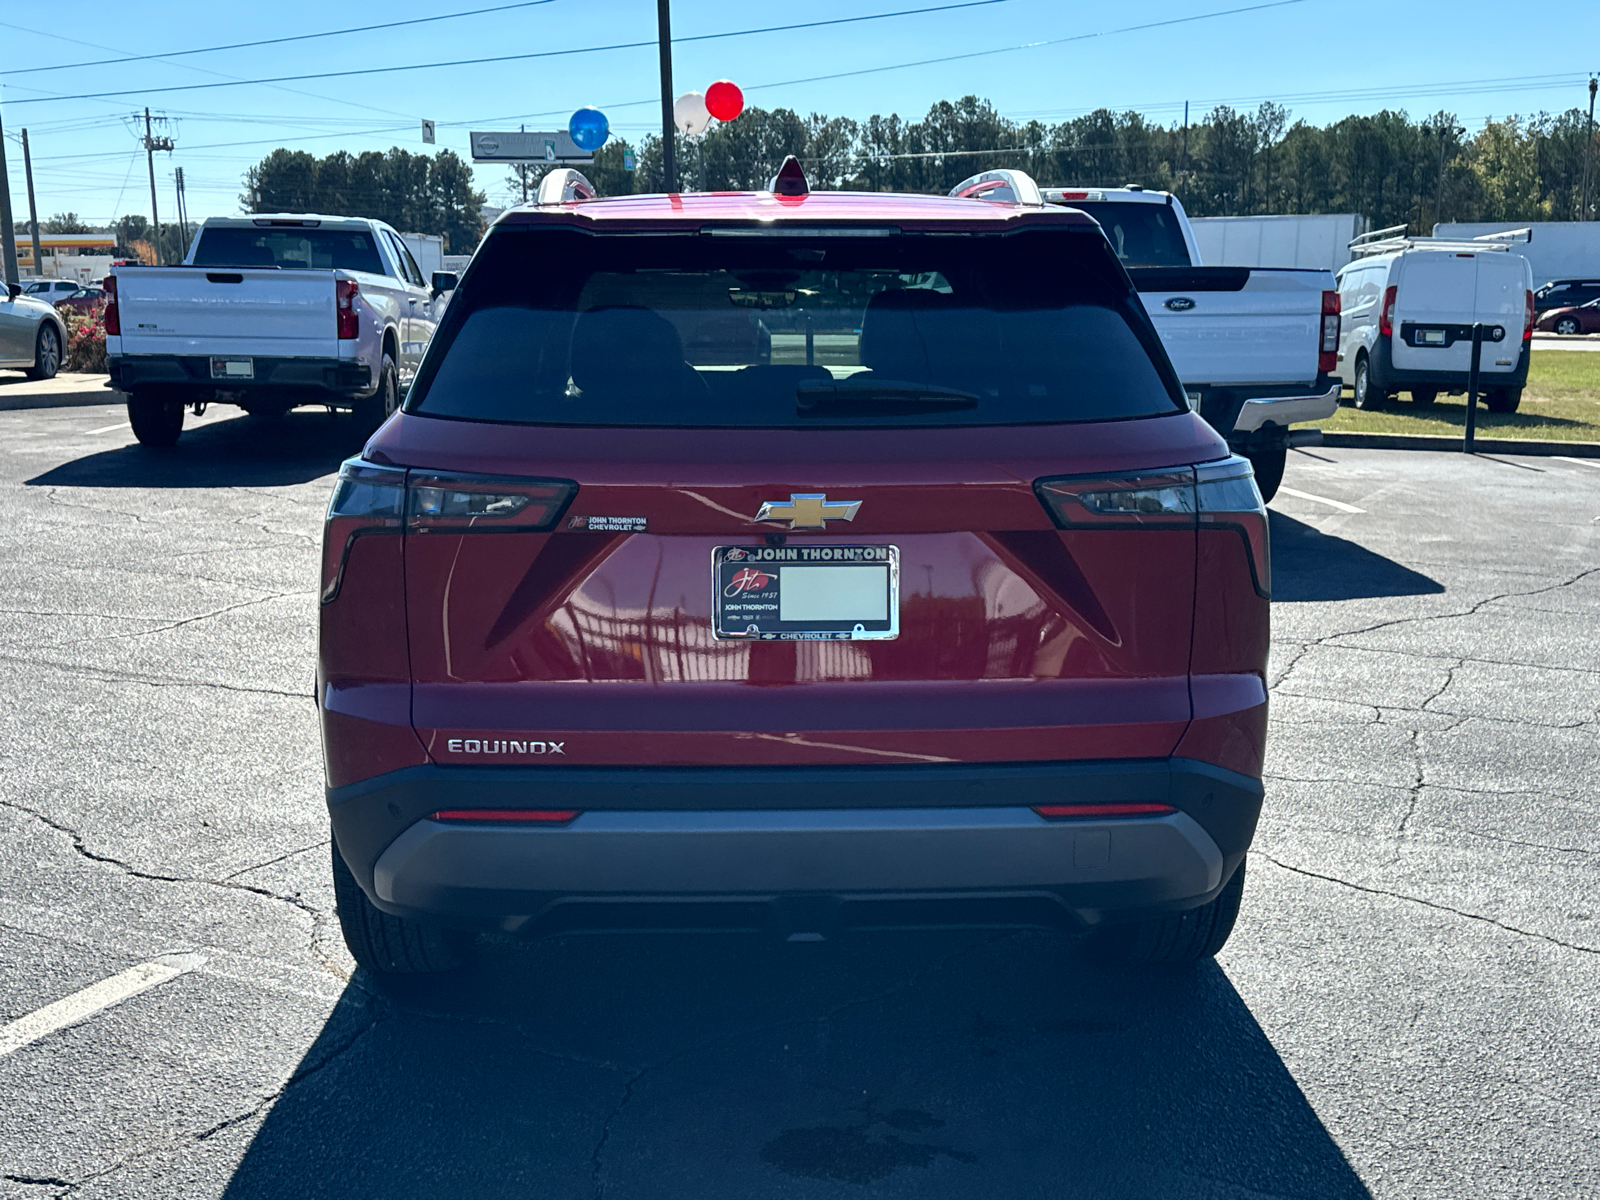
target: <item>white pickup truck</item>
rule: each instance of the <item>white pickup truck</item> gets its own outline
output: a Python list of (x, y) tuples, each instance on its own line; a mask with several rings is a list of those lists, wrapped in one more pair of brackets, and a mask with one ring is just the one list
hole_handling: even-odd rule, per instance
[(374, 429), (395, 408), (419, 365), (456, 280), (453, 273), (436, 272), (426, 281), (399, 234), (384, 223), (367, 219), (296, 213), (205, 220), (183, 265), (173, 267), (117, 266), (105, 282), (107, 353), (112, 385), (127, 393), (130, 423), (141, 444), (170, 447), (181, 434), (185, 407), (232, 402), (255, 416), (274, 417), (304, 403), (349, 410), (363, 429)]
[(1186, 214), (1176, 196), (1130, 186), (1092, 189), (1041, 189), (1044, 202), (1081, 209), (1099, 222), (1134, 283), (1192, 403), (1235, 451), (1251, 459), (1262, 495), (1270, 500), (1281, 482), (1288, 446), (1317, 438), (1290, 431), (1291, 424), (1330, 417), (1337, 410), (1341, 385), (1335, 377), (1340, 331), (1339, 296), (1332, 273), (1326, 270), (1204, 266)]
[(1291, 432), (1291, 424), (1326, 418), (1337, 410), (1341, 386), (1335, 377), (1340, 334), (1340, 300), (1331, 271), (1318, 270), (1203, 266), (1187, 216), (1175, 196), (1138, 187), (1083, 189), (1040, 189), (1023, 171), (991, 170), (967, 179), (949, 194), (968, 198), (1073, 207), (1095, 218), (1131, 277), (1192, 403), (1233, 449), (1251, 460), (1262, 495), (1270, 500), (1281, 482), (1288, 446), (1321, 439), (1317, 431)]

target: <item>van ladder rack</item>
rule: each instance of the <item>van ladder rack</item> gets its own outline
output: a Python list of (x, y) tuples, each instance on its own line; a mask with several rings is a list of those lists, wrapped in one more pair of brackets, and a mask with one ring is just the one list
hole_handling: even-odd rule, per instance
[(1475, 238), (1445, 238), (1423, 235), (1410, 235), (1406, 233), (1407, 226), (1401, 225), (1370, 232), (1359, 236), (1347, 244), (1354, 258), (1358, 258), (1412, 249), (1430, 249), (1468, 253), (1499, 251), (1508, 252), (1512, 246), (1529, 243), (1532, 239), (1532, 228), (1526, 228), (1482, 235)]

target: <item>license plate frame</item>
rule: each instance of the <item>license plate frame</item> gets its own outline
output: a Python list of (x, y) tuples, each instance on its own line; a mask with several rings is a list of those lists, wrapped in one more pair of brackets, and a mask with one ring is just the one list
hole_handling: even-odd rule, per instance
[[(899, 636), (899, 548), (892, 545), (797, 545), (775, 546), (715, 546), (711, 556), (713, 637), (721, 641), (859, 641), (892, 640)], [(869, 614), (881, 586), (884, 602), (881, 616)], [(784, 594), (784, 569), (800, 568), (791, 573), (788, 600)], [(785, 607), (798, 619), (784, 619)], [(837, 587), (826, 572), (837, 573)]]
[(1416, 331), (1414, 344), (1418, 346), (1433, 347), (1442, 347), (1447, 344), (1447, 330), (1423, 328)]
[(210, 359), (210, 371), (212, 380), (245, 381), (254, 379), (253, 357), (217, 356)]

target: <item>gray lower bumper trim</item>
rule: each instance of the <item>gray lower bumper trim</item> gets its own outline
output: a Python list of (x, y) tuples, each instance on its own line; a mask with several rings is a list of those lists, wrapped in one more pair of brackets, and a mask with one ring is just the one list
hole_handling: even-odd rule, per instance
[(795, 892), (844, 896), (952, 896), (967, 893), (1050, 893), (1069, 909), (1085, 912), (1178, 903), (1212, 893), (1223, 883), (1224, 855), (1200, 824), (1182, 812), (1156, 818), (1047, 822), (1025, 807), (780, 811), (587, 812), (566, 827), (543, 829), (419, 821), (393, 842), (374, 864), (375, 900), (398, 911), (477, 918), (536, 913), (560, 899), (762, 899)]

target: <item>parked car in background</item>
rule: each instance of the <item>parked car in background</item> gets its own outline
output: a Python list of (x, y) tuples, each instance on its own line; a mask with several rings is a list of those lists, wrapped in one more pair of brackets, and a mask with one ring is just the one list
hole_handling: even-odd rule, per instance
[[(406, 404), (340, 472), (324, 528), (318, 683), (338, 920), (357, 963), (380, 973), (448, 967), (456, 929), (530, 935), (586, 927), (761, 928), (809, 941), (855, 926), (1054, 926), (1092, 934), (1108, 952), (1140, 962), (1191, 962), (1216, 953), (1233, 926), (1262, 795), (1270, 583), (1267, 516), (1247, 463), (1194, 411), (1127, 274), (1091, 217), (1040, 203), (852, 192), (812, 194), (792, 157), (767, 191), (600, 199), (575, 170), (548, 172), (535, 205), (503, 213), (479, 248)], [(770, 338), (730, 337), (729, 315), (785, 314)]]
[(106, 294), (101, 286), (80, 286), (75, 292), (59, 297), (51, 297), (57, 309), (69, 309), (77, 312), (86, 313), (105, 302)]
[[(1282, 479), (1287, 449), (1299, 435), (1290, 426), (1331, 416), (1337, 409), (1340, 385), (1331, 377), (1340, 321), (1333, 275), (1329, 270), (1204, 265), (1183, 204), (1172, 194), (1130, 186), (1121, 188), (1044, 189), (1045, 202), (1077, 208), (1096, 219), (1130, 275), (1196, 410), (1227, 439), (1231, 448), (1250, 459), (1262, 494), (1270, 500)], [(1007, 179), (1020, 173), (993, 171), (962, 183), (956, 193), (1001, 196), (1012, 187)]]
[(1548, 310), (1538, 317), (1535, 328), (1541, 331), (1552, 332), (1563, 335), (1575, 335), (1600, 333), (1600, 298), (1581, 305)]
[(112, 382), (127, 394), (130, 423), (141, 444), (169, 447), (180, 436), (185, 406), (230, 402), (257, 416), (276, 417), (298, 405), (315, 404), (350, 411), (361, 428), (372, 431), (394, 410), (420, 364), (456, 276), (441, 272), (426, 280), (397, 232), (371, 219), (301, 214), (206, 219), (183, 265), (173, 267), (117, 266), (105, 282), (107, 353)]
[(31, 379), (42, 380), (54, 377), (60, 368), (67, 343), (67, 328), (61, 315), (43, 297), (25, 295), (19, 285), (9, 285), (0, 296), (0, 368), (23, 369)]
[(1534, 303), (1536, 315), (1541, 315), (1554, 309), (1578, 307), (1600, 298), (1600, 279), (1565, 279), (1550, 281), (1534, 291)]
[(1517, 410), (1530, 366), (1534, 310), (1531, 267), (1525, 258), (1509, 251), (1515, 243), (1498, 237), (1466, 241), (1406, 236), (1401, 226), (1357, 238), (1352, 247), (1359, 256), (1338, 274), (1344, 325), (1337, 364), (1340, 378), (1351, 385), (1356, 408), (1379, 409), (1404, 389), (1418, 405), (1432, 404), (1440, 393), (1464, 394), (1469, 384), (1473, 324), (1482, 324), (1486, 330), (1479, 366), (1479, 384), (1486, 407), (1495, 413)]
[(35, 279), (23, 282), (23, 294), (52, 303), (75, 294), (83, 286), (75, 281), (62, 279)]

